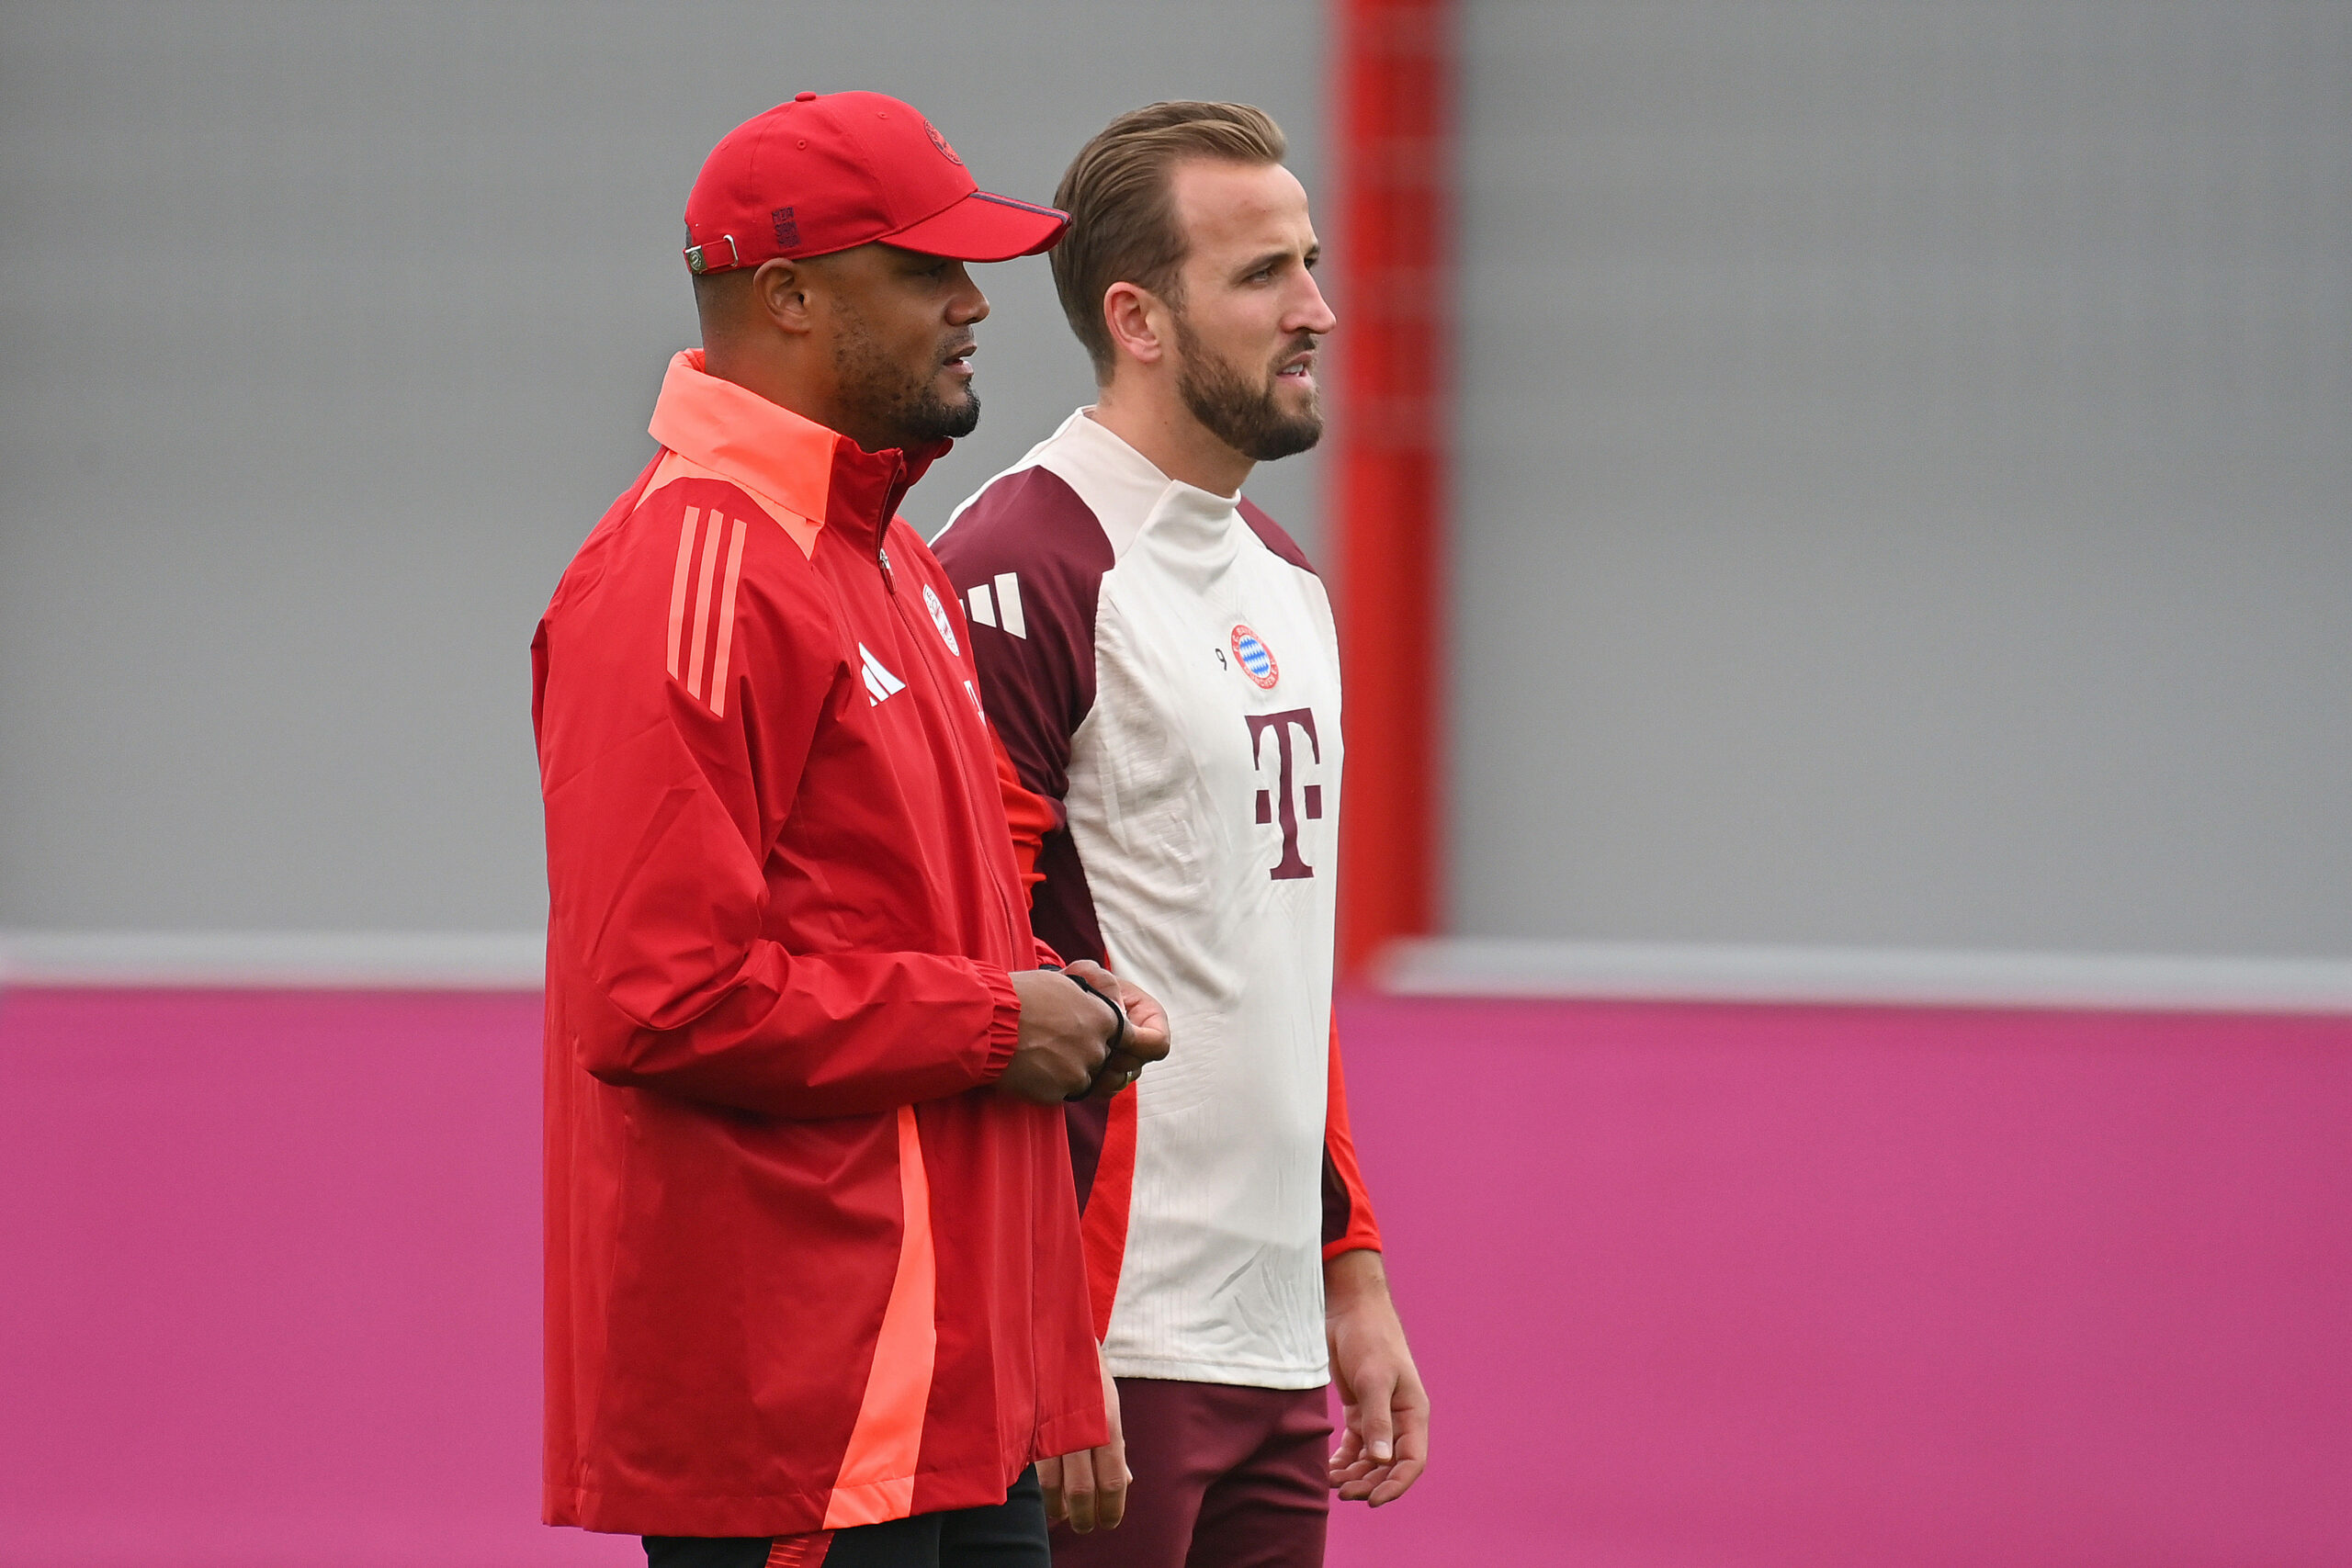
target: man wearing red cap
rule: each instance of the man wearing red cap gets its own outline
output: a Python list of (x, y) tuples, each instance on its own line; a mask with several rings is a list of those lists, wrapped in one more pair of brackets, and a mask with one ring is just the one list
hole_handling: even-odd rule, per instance
[(1158, 1005), (1090, 963), (1061, 971), (1029, 932), (1006, 807), (1040, 832), (981, 715), (967, 627), (944, 574), (895, 509), (908, 488), (978, 417), (967, 363), (987, 303), (962, 264), (1045, 252), (1067, 225), (1064, 213), (979, 191), (945, 140), (907, 104), (875, 94), (801, 95), (736, 129), (710, 154), (685, 215), (704, 348), (673, 360), (650, 426), (662, 450), (590, 536), (559, 585), (534, 641), (534, 702), (548, 830), (546, 1518), (642, 1537), (654, 1568), (1046, 1562), (1036, 1461), (1110, 1445), (1059, 1105), (1070, 1096), (1118, 1094), (1168, 1043)]

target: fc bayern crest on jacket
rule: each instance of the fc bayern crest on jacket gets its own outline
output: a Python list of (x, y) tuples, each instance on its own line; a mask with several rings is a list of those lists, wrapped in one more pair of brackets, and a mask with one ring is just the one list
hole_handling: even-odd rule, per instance
[(1248, 625), (1236, 625), (1231, 635), (1231, 643), (1235, 655), (1248, 677), (1261, 689), (1272, 690), (1280, 679), (1279, 668), (1271, 649)]
[(960, 648), (952, 627), (952, 624), (939, 597), (931, 586), (926, 584), (923, 590), (923, 596), (931, 616), (951, 653), (960, 654)]

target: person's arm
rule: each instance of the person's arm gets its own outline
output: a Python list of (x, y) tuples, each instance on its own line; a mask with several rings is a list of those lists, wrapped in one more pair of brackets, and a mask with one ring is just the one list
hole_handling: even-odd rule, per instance
[(1037, 1466), (1048, 1524), (1065, 1524), (1076, 1533), (1087, 1533), (1095, 1529), (1115, 1529), (1123, 1520), (1127, 1493), (1134, 1478), (1125, 1460), (1122, 1419), (1117, 1385), (1098, 1348), (1102, 1392), (1109, 1429), (1107, 1443), (1094, 1449), (1040, 1460)]
[(1327, 1110), (1322, 1185), (1323, 1207), (1322, 1239), (1324, 1258), (1328, 1262), (1350, 1251), (1363, 1249), (1378, 1252), (1383, 1247), (1376, 1220), (1353, 1143), (1335, 1016), (1329, 1028), (1327, 1050), (1328, 1077)]
[[(1001, 737), (992, 723), (989, 728), (1000, 791), (1004, 804), (1025, 903), (1034, 898), (1035, 888), (1046, 877), (1036, 867), (1046, 836), (1061, 826), (1058, 804), (1023, 786)], [(1040, 964), (1060, 964), (1062, 958), (1043, 938), (1033, 935)]]
[[(922, 952), (794, 953), (763, 934), (768, 894), (763, 870), (795, 806), (801, 774), (821, 721), (867, 699), (835, 649), (805, 561), (783, 533), (760, 520), (757, 527), (727, 530), (700, 581), (718, 595), (687, 621), (708, 637), (664, 661), (665, 629), (673, 626), (671, 565), (617, 547), (588, 602), (551, 614), (534, 647), (555, 962), (590, 994), (571, 1043), (582, 1066), (603, 1080), (756, 1112), (806, 1118), (868, 1112), (954, 1094), (1000, 1079), (1023, 1043), (1023, 987), (1055, 996), (1047, 1023), (1074, 1066), (1101, 1056), (1102, 1009), (1058, 975), (1023, 979), (963, 955)], [(684, 521), (680, 499), (667, 490), (628, 525), (676, 539)], [(1058, 1037), (1082, 1027), (1093, 1040)]]
[(1430, 1404), (1387, 1287), (1383, 1254), (1366, 1248), (1343, 1253), (1325, 1262), (1327, 1334), (1343, 1414), (1343, 1435), (1329, 1463), (1329, 1483), (1343, 1500), (1364, 1501), (1376, 1507), (1403, 1495), (1419, 1478), (1426, 1463)]
[[(1008, 809), (1024, 881), (1035, 893), (1049, 873), (1064, 886), (1046, 887), (1047, 903), (1036, 909), (1040, 935), (1067, 956), (1106, 959), (1091, 917), (1072, 921), (1064, 905), (1083, 893), (1068, 832), (1065, 804), (1074, 738), (1092, 707), (1095, 684), (1093, 635), (1101, 578), (1114, 563), (1109, 542), (1091, 513), (1061, 479), (1042, 469), (1028, 469), (993, 481), (931, 546), (948, 581), (977, 675), (983, 705), (1010, 777), (1005, 783)], [(975, 605), (986, 617), (975, 623), (967, 612)]]
[(1335, 1020), (1329, 1043), (1324, 1190), (1324, 1267), (1328, 1343), (1344, 1414), (1341, 1441), (1329, 1460), (1329, 1483), (1343, 1500), (1363, 1500), (1376, 1507), (1401, 1496), (1418, 1479), (1426, 1462), (1429, 1403), (1387, 1286), (1381, 1239), (1352, 1142)]
[[(1091, 512), (1057, 475), (1034, 468), (1001, 478), (969, 503), (931, 546), (952, 584), (959, 611), (979, 610), (967, 633), (985, 708), (997, 743), (1009, 817), (1041, 947), (1050, 942), (1072, 959), (1108, 960), (1067, 823), (1065, 797), (1074, 738), (1094, 698), (1094, 624), (1101, 578), (1114, 563), (1108, 539)], [(1112, 1437), (1104, 1445), (1038, 1462), (1048, 1518), (1076, 1530), (1115, 1528), (1124, 1514), (1127, 1479), (1115, 1384), (1106, 1367), (1102, 1374)], [(1105, 1208), (1090, 1198), (1104, 1133), (1119, 1116), (1132, 1128), (1134, 1101), (1114, 1109), (1112, 1094), (1071, 1107), (1068, 1123), (1078, 1165), (1091, 1296), (1098, 1333), (1107, 1318), (1123, 1228), (1106, 1243), (1097, 1228)], [(1139, 990), (1118, 980), (1122, 1002), (1137, 1020), (1153, 1017), (1165, 1043), (1165, 1014)]]

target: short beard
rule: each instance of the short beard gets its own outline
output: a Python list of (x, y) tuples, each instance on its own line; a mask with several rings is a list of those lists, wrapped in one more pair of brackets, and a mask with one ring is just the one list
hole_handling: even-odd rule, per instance
[(1291, 344), (1268, 367), (1263, 382), (1254, 387), (1233, 366), (1204, 349), (1180, 309), (1173, 319), (1178, 346), (1182, 358), (1178, 389), (1186, 407), (1204, 426), (1236, 451), (1255, 462), (1272, 461), (1308, 450), (1317, 444), (1324, 426), (1317, 395), (1301, 413), (1285, 414), (1277, 402), (1275, 376), (1281, 364), (1312, 344), (1312, 340)]
[(858, 311), (837, 299), (833, 305), (839, 329), (833, 344), (839, 392), (850, 410), (871, 427), (891, 431), (894, 443), (903, 449), (966, 436), (975, 430), (979, 420), (980, 400), (967, 387), (960, 402), (943, 400), (932, 385), (944, 361), (934, 363), (927, 373), (914, 373), (887, 355)]

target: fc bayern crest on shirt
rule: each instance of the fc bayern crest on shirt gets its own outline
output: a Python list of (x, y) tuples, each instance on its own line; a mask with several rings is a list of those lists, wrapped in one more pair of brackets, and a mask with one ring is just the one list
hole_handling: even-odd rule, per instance
[(960, 649), (943, 604), (933, 588), (927, 584), (923, 587), (923, 596), (933, 620), (951, 652), (960, 655)]
[(1235, 655), (1248, 677), (1261, 689), (1272, 690), (1279, 681), (1279, 667), (1269, 647), (1247, 625), (1236, 625), (1231, 635), (1231, 645)]

